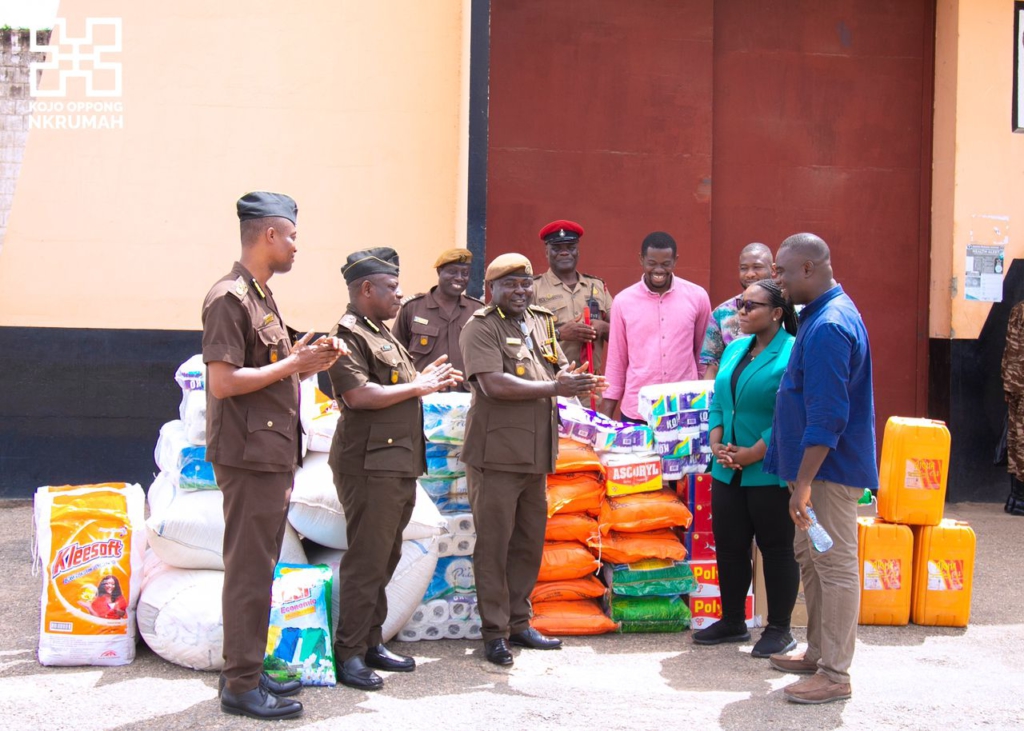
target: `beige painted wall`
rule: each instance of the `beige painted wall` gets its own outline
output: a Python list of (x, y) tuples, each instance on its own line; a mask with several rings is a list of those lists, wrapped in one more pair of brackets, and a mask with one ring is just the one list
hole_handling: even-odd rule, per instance
[[(282, 4), (274, 0), (180, 0), (169, 5), (128, 0), (76, 0), (60, 4), (72, 34), (84, 30), (84, 17), (123, 18), (123, 129), (31, 129), (0, 263), (0, 326), (199, 329), (202, 297), (215, 279), (227, 271), (239, 250), (234, 201), (247, 190), (266, 189), (290, 193), (299, 203), (299, 250), (294, 271), (271, 282), (288, 322), (297, 328), (328, 329), (344, 308), (345, 294), (339, 267), (350, 250), (377, 245), (394, 246), (402, 256), (402, 287), (411, 294), (436, 281), (431, 265), (439, 249), (465, 244), (465, 214), (469, 0), (339, 0)], [(66, 101), (86, 101), (83, 91), (74, 85)], [(48, 73), (43, 88), (56, 82)]]
[[(935, 117), (933, 154), (932, 255), (930, 337), (977, 338), (991, 307), (990, 303), (967, 301), (964, 297), (964, 270), (967, 245), (972, 239), (980, 243), (1010, 234), (1005, 254), (1007, 270), (1012, 259), (1024, 257), (1024, 134), (1011, 132), (1011, 107), (1013, 52), (1013, 4), (1011, 0), (938, 0), (937, 11)], [(957, 293), (951, 298), (950, 278), (956, 277)]]

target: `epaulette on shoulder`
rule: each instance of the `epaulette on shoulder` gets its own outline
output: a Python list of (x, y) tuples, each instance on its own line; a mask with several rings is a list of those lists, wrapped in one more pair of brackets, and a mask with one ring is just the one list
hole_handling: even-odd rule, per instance
[(539, 314), (549, 317), (554, 317), (554, 313), (550, 310), (541, 306), (537, 305), (529, 305), (528, 309), (533, 312)]
[(355, 315), (351, 313), (347, 313), (338, 321), (338, 326), (347, 330), (352, 331), (353, 327), (356, 323), (357, 319)]
[(535, 281), (539, 280), (543, 275), (543, 273), (539, 273), (532, 276), (532, 279)]
[(469, 300), (481, 304), (479, 305), (485, 306), (485, 302), (483, 300), (473, 296), (463, 293), (464, 297)]
[(580, 272), (580, 276), (589, 278), (595, 280), (599, 281), (606, 286), (605, 280), (601, 277), (582, 272)]
[(425, 296), (425, 293), (418, 293), (406, 297), (401, 300), (400, 304), (404, 306), (407, 303)]
[(478, 317), (482, 318), (495, 311), (496, 309), (494, 305), (487, 305), (477, 310), (473, 313), (472, 317)]
[(227, 291), (236, 297), (240, 301), (244, 300), (248, 292), (249, 286), (241, 275), (228, 285)]

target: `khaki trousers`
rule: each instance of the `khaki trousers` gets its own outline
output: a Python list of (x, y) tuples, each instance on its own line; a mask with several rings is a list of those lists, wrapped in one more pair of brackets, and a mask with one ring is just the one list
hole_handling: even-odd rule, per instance
[(799, 566), (804, 588), (808, 617), (806, 660), (818, 662), (818, 672), (828, 677), (833, 683), (850, 683), (849, 669), (854, 655), (860, 596), (858, 556), (857, 501), (864, 490), (832, 482), (812, 481), (811, 504), (819, 521), (835, 543), (829, 551), (821, 554), (813, 549), (807, 531), (797, 530), (794, 541), (794, 553)]
[(485, 642), (529, 629), (532, 612), (529, 597), (535, 584), (541, 563), (547, 517), (546, 475), (513, 473), (467, 466), (469, 498), (476, 527), (477, 540), (473, 556), (477, 597), (482, 623), (482, 636)]
[(233, 693), (245, 693), (258, 685), (266, 649), (273, 579), (286, 526), (289, 502), (295, 472), (262, 472), (213, 464), (216, 480), (222, 494), (225, 531), (223, 544), (224, 580), (222, 597), (224, 677), (227, 689)]
[(416, 479), (411, 478), (334, 474), (334, 482), (345, 513), (348, 548), (344, 554), (339, 568), (339, 619), (335, 634), (336, 662), (341, 663), (355, 656), (365, 656), (367, 649), (383, 643), (382, 626), (387, 616), (388, 607), (385, 590), (401, 557), (402, 534), (411, 517), (416, 497)]

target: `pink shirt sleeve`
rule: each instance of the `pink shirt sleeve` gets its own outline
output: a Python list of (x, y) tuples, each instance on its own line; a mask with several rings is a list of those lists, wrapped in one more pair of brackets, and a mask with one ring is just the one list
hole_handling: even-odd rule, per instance
[(699, 292), (696, 309), (697, 311), (694, 326), (694, 341), (693, 345), (694, 361), (697, 366), (699, 378), (703, 378), (707, 369), (707, 363), (702, 363), (700, 358), (704, 339), (712, 312), (708, 293), (702, 288), (698, 288)]
[(625, 388), (626, 372), (628, 364), (628, 347), (626, 329), (622, 312), (623, 302), (620, 297), (616, 297), (613, 301), (611, 310), (608, 352), (605, 368), (605, 376), (609, 385), (603, 394), (605, 398), (618, 401), (622, 398)]

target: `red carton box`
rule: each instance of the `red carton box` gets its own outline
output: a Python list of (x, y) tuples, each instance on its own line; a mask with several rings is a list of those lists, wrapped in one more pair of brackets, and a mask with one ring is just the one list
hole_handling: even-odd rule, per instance
[(698, 474), (693, 476), (693, 484), (692, 482), (693, 496), (692, 503), (694, 507), (698, 505), (706, 505), (710, 511), (711, 499), (712, 476), (709, 474)]
[[(691, 594), (689, 601), (691, 616), (691, 630), (699, 630), (708, 627), (721, 619), (722, 613), (721, 598), (717, 596), (711, 597), (696, 597)], [(748, 593), (745, 604), (745, 614), (747, 627), (753, 627), (753, 595)]]
[(697, 531), (695, 530), (688, 533), (687, 548), (691, 561), (712, 561), (716, 560), (717, 554), (714, 536), (711, 531)]
[(690, 510), (693, 516), (692, 529), (696, 532), (706, 533), (710, 534), (712, 531), (712, 511), (710, 503), (698, 503)]
[(690, 593), (690, 597), (705, 597), (720, 596), (720, 586), (717, 561), (694, 561), (690, 560), (690, 565), (694, 578), (698, 584), (698, 588)]

